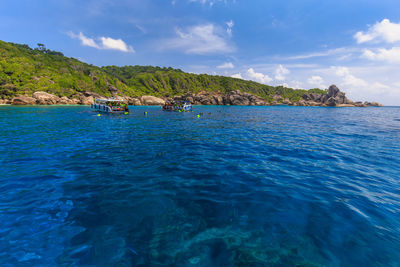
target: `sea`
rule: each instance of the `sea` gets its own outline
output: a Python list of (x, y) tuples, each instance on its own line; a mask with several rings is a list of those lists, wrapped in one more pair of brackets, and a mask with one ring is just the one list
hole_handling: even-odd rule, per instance
[(193, 113), (163, 112), (160, 107), (130, 107), (131, 113), (127, 115), (98, 114), (83, 106), (0, 106), (0, 266), (289, 266), (400, 266), (400, 107), (342, 108), (272, 106), (264, 107), (222, 106), (195, 106)]

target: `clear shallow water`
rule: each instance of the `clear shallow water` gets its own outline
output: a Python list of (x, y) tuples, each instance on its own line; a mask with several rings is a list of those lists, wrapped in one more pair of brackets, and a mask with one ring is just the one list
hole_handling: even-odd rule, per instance
[(166, 113), (155, 107), (132, 107), (131, 115), (98, 117), (86, 107), (4, 107), (0, 111), (0, 266), (159, 266), (163, 265), (186, 266), (335, 266), (400, 266), (400, 108), (238, 107), (197, 106), (195, 111), (205, 113), (199, 120), (194, 113)]

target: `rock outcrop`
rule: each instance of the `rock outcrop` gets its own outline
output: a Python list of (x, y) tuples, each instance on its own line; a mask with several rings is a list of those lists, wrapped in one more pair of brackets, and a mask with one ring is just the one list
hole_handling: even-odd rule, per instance
[[(130, 105), (164, 105), (166, 101), (188, 101), (192, 104), (197, 105), (231, 105), (254, 106), (277, 105), (308, 106), (352, 107), (360, 107), (383, 106), (376, 102), (354, 102), (350, 100), (335, 85), (331, 85), (325, 94), (309, 93), (304, 94), (299, 101), (293, 102), (289, 99), (283, 97), (277, 93), (269, 96), (270, 102), (261, 97), (248, 93), (237, 90), (223, 94), (219, 92), (210, 92), (202, 91), (196, 94), (188, 93), (185, 95), (165, 99), (153, 96), (146, 95), (139, 98), (133, 98), (127, 96), (123, 97), (124, 102)], [(65, 96), (61, 97), (42, 91), (34, 92), (32, 97), (26, 96), (21, 96), (15, 97), (11, 100), (0, 100), (0, 104), (25, 105), (74, 105), (78, 104), (83, 105), (88, 105), (92, 104), (95, 98), (103, 98), (105, 97), (93, 92), (79, 92), (69, 98)]]
[(141, 96), (140, 99), (141, 104), (144, 105), (163, 105), (165, 104), (165, 100), (157, 97), (151, 96)]
[(65, 96), (64, 96), (60, 98), (58, 103), (56, 104), (64, 105), (68, 105), (73, 104), (74, 101), (70, 99)]
[(304, 94), (301, 100), (296, 103), (297, 105), (304, 106), (319, 106), (342, 107), (358, 107), (379, 106), (383, 106), (376, 102), (354, 102), (348, 99), (345, 95), (345, 93), (340, 91), (336, 85), (331, 85), (328, 90), (326, 94), (308, 93)]
[(89, 96), (87, 97), (83, 95), (82, 95), (78, 97), (79, 101), (79, 104), (84, 105), (89, 105), (93, 103), (94, 101), (94, 100), (93, 96)]
[(19, 97), (15, 97), (11, 100), (11, 104), (14, 105), (35, 105), (36, 103), (36, 99), (32, 97), (26, 96), (17, 96)]
[(370, 102), (366, 101), (362, 104), (368, 107), (382, 107), (383, 105), (377, 102)]
[(169, 100), (184, 101), (188, 101), (192, 104), (197, 105), (253, 105), (268, 105), (269, 103), (264, 99), (260, 97), (247, 93), (243, 93), (237, 90), (236, 91), (232, 91), (226, 94), (217, 93), (213, 92), (212, 93), (203, 91), (197, 94), (192, 94), (190, 93), (183, 96), (177, 96), (172, 99), (167, 99)]
[(33, 93), (32, 97), (36, 99), (36, 104), (43, 105), (54, 105), (60, 102), (60, 98), (58, 96), (41, 91), (40, 91)]
[(124, 102), (129, 103), (127, 104), (137, 106), (141, 105), (141, 103), (140, 99), (137, 98), (127, 97), (122, 98), (124, 99)]

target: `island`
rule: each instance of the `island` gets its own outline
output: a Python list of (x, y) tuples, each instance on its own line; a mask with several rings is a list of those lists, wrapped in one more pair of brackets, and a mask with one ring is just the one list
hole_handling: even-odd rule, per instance
[(349, 100), (337, 86), (332, 85), (327, 89), (312, 88), (308, 90), (288, 88), (283, 86), (272, 86), (235, 78), (215, 75), (186, 73), (179, 69), (145, 66), (109, 66), (99, 67), (85, 63), (73, 58), (66, 57), (60, 52), (49, 50), (41, 43), (34, 49), (25, 44), (17, 44), (0, 41), (0, 104), (23, 105), (91, 105), (95, 98), (114, 97), (122, 98), (125, 102), (131, 105), (163, 105), (166, 101), (179, 100), (184, 100), (196, 105), (238, 105), (259, 106), (280, 105), (303, 106), (344, 107), (360, 107), (383, 106), (376, 102), (356, 102)]

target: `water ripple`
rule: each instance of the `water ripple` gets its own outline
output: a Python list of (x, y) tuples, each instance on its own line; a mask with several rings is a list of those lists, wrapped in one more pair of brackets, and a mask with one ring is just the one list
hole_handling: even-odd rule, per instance
[(400, 262), (400, 123), (400, 108), (325, 108), (303, 107), (195, 107), (196, 112), (205, 113), (198, 119), (195, 113), (166, 113), (155, 107), (133, 107), (129, 116), (97, 116), (84, 107), (1, 107), (0, 111), (0, 262), (2, 266), (143, 266), (151, 265), (198, 266), (398, 266)]

